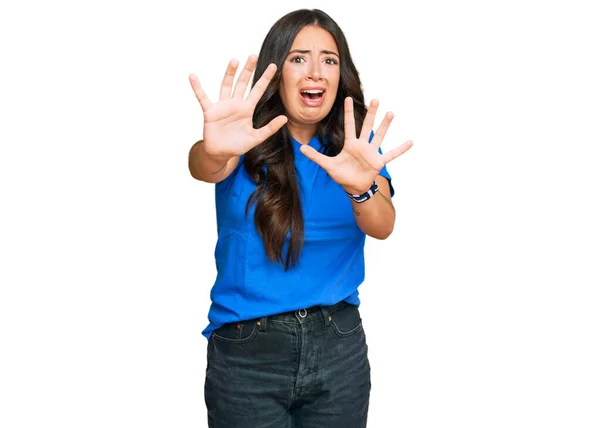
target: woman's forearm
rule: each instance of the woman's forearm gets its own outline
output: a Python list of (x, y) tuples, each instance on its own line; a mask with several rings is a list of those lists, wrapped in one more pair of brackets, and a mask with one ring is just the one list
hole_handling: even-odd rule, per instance
[(379, 190), (375, 195), (365, 202), (359, 203), (352, 201), (352, 206), (357, 224), (364, 233), (376, 239), (385, 239), (390, 236), (393, 230), (395, 221), (395, 209), (391, 200), (390, 188), (387, 179), (379, 175), (376, 180)]
[(237, 165), (239, 158), (238, 156), (229, 158), (213, 156), (206, 153), (203, 148), (203, 140), (200, 140), (191, 147), (189, 154), (188, 164), (191, 176), (195, 179), (211, 183), (216, 183), (225, 180)]

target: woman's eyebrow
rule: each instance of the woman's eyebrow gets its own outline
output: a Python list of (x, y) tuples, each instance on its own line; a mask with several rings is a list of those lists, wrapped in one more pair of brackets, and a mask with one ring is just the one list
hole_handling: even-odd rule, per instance
[[(289, 54), (295, 53), (299, 53), (304, 54), (311, 52), (310, 50), (306, 49), (294, 49), (289, 52)], [(328, 50), (321, 50), (320, 53), (323, 54), (334, 55), (338, 57), (339, 59), (339, 54), (336, 52)]]

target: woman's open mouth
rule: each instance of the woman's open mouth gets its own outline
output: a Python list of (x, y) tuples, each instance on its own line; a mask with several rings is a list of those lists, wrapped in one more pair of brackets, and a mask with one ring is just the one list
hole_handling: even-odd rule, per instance
[(319, 106), (323, 101), (325, 97), (324, 96), (325, 91), (320, 89), (311, 89), (307, 90), (302, 90), (300, 94), (303, 101), (306, 105), (313, 107)]

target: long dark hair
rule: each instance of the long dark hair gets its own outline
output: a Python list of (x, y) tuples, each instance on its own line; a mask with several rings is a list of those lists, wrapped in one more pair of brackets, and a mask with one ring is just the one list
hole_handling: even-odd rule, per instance
[[(254, 223), (264, 242), (269, 259), (283, 264), (286, 270), (298, 262), (304, 241), (304, 223), (299, 188), (295, 173), (293, 147), (289, 130), (285, 126), (265, 141), (248, 152), (244, 160), (245, 169), (257, 186), (247, 202), (246, 213), (255, 202)], [(318, 137), (325, 146), (324, 154), (335, 157), (342, 149), (344, 144), (344, 99), (350, 95), (354, 101), (356, 133), (362, 126), (366, 112), (363, 91), (358, 72), (352, 60), (346, 38), (337, 23), (323, 11), (316, 9), (302, 9), (287, 14), (278, 20), (271, 28), (262, 44), (252, 84), (255, 84), (270, 63), (277, 64), (277, 71), (257, 105), (253, 117), (254, 128), (260, 128), (285, 111), (279, 92), (282, 68), (297, 34), (304, 27), (310, 25), (321, 27), (332, 35), (337, 44), (340, 57), (340, 80), (336, 97), (332, 109), (318, 126)], [(287, 253), (284, 258), (284, 243), (290, 237)]]

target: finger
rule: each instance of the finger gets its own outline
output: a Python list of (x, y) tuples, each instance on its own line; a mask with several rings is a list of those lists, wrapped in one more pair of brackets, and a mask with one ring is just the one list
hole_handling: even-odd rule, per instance
[(373, 128), (375, 118), (379, 104), (379, 100), (372, 100), (368, 108), (363, 124), (359, 138), (368, 141), (371, 131)]
[(379, 148), (381, 144), (394, 117), (394, 114), (391, 112), (387, 112), (382, 122), (375, 133), (371, 143), (375, 148)]
[(320, 166), (324, 169), (327, 170), (332, 160), (332, 158), (322, 154), (307, 144), (303, 144), (300, 148), (300, 151), (308, 158)]
[(344, 101), (344, 129), (346, 138), (351, 138), (356, 139), (356, 132), (354, 114), (353, 103), (353, 99), (350, 97), (346, 97)]
[(287, 116), (281, 115), (273, 119), (268, 124), (257, 130), (256, 134), (258, 140), (258, 144), (264, 141), (276, 132), (283, 126), (287, 123)]
[(243, 99), (248, 83), (253, 72), (256, 66), (257, 60), (257, 55), (250, 55), (235, 85), (234, 93), (232, 98)]
[(232, 59), (229, 63), (224, 77), (222, 82), (219, 100), (223, 100), (230, 99), (231, 95), (233, 84), (234, 79), (237, 68), (239, 64), (236, 59)]
[(204, 113), (212, 106), (212, 103), (202, 88), (198, 79), (195, 74), (189, 74), (189, 80), (191, 85), (194, 91), (196, 97), (200, 103), (200, 104)]
[(260, 78), (253, 87), (249, 94), (248, 99), (253, 105), (256, 105), (264, 93), (275, 73), (277, 69), (276, 65), (272, 63), (266, 68), (264, 72)]
[(404, 153), (408, 150), (413, 146), (413, 142), (409, 140), (403, 144), (396, 148), (384, 154), (383, 155), (383, 160), (384, 164), (386, 164), (393, 160)]

